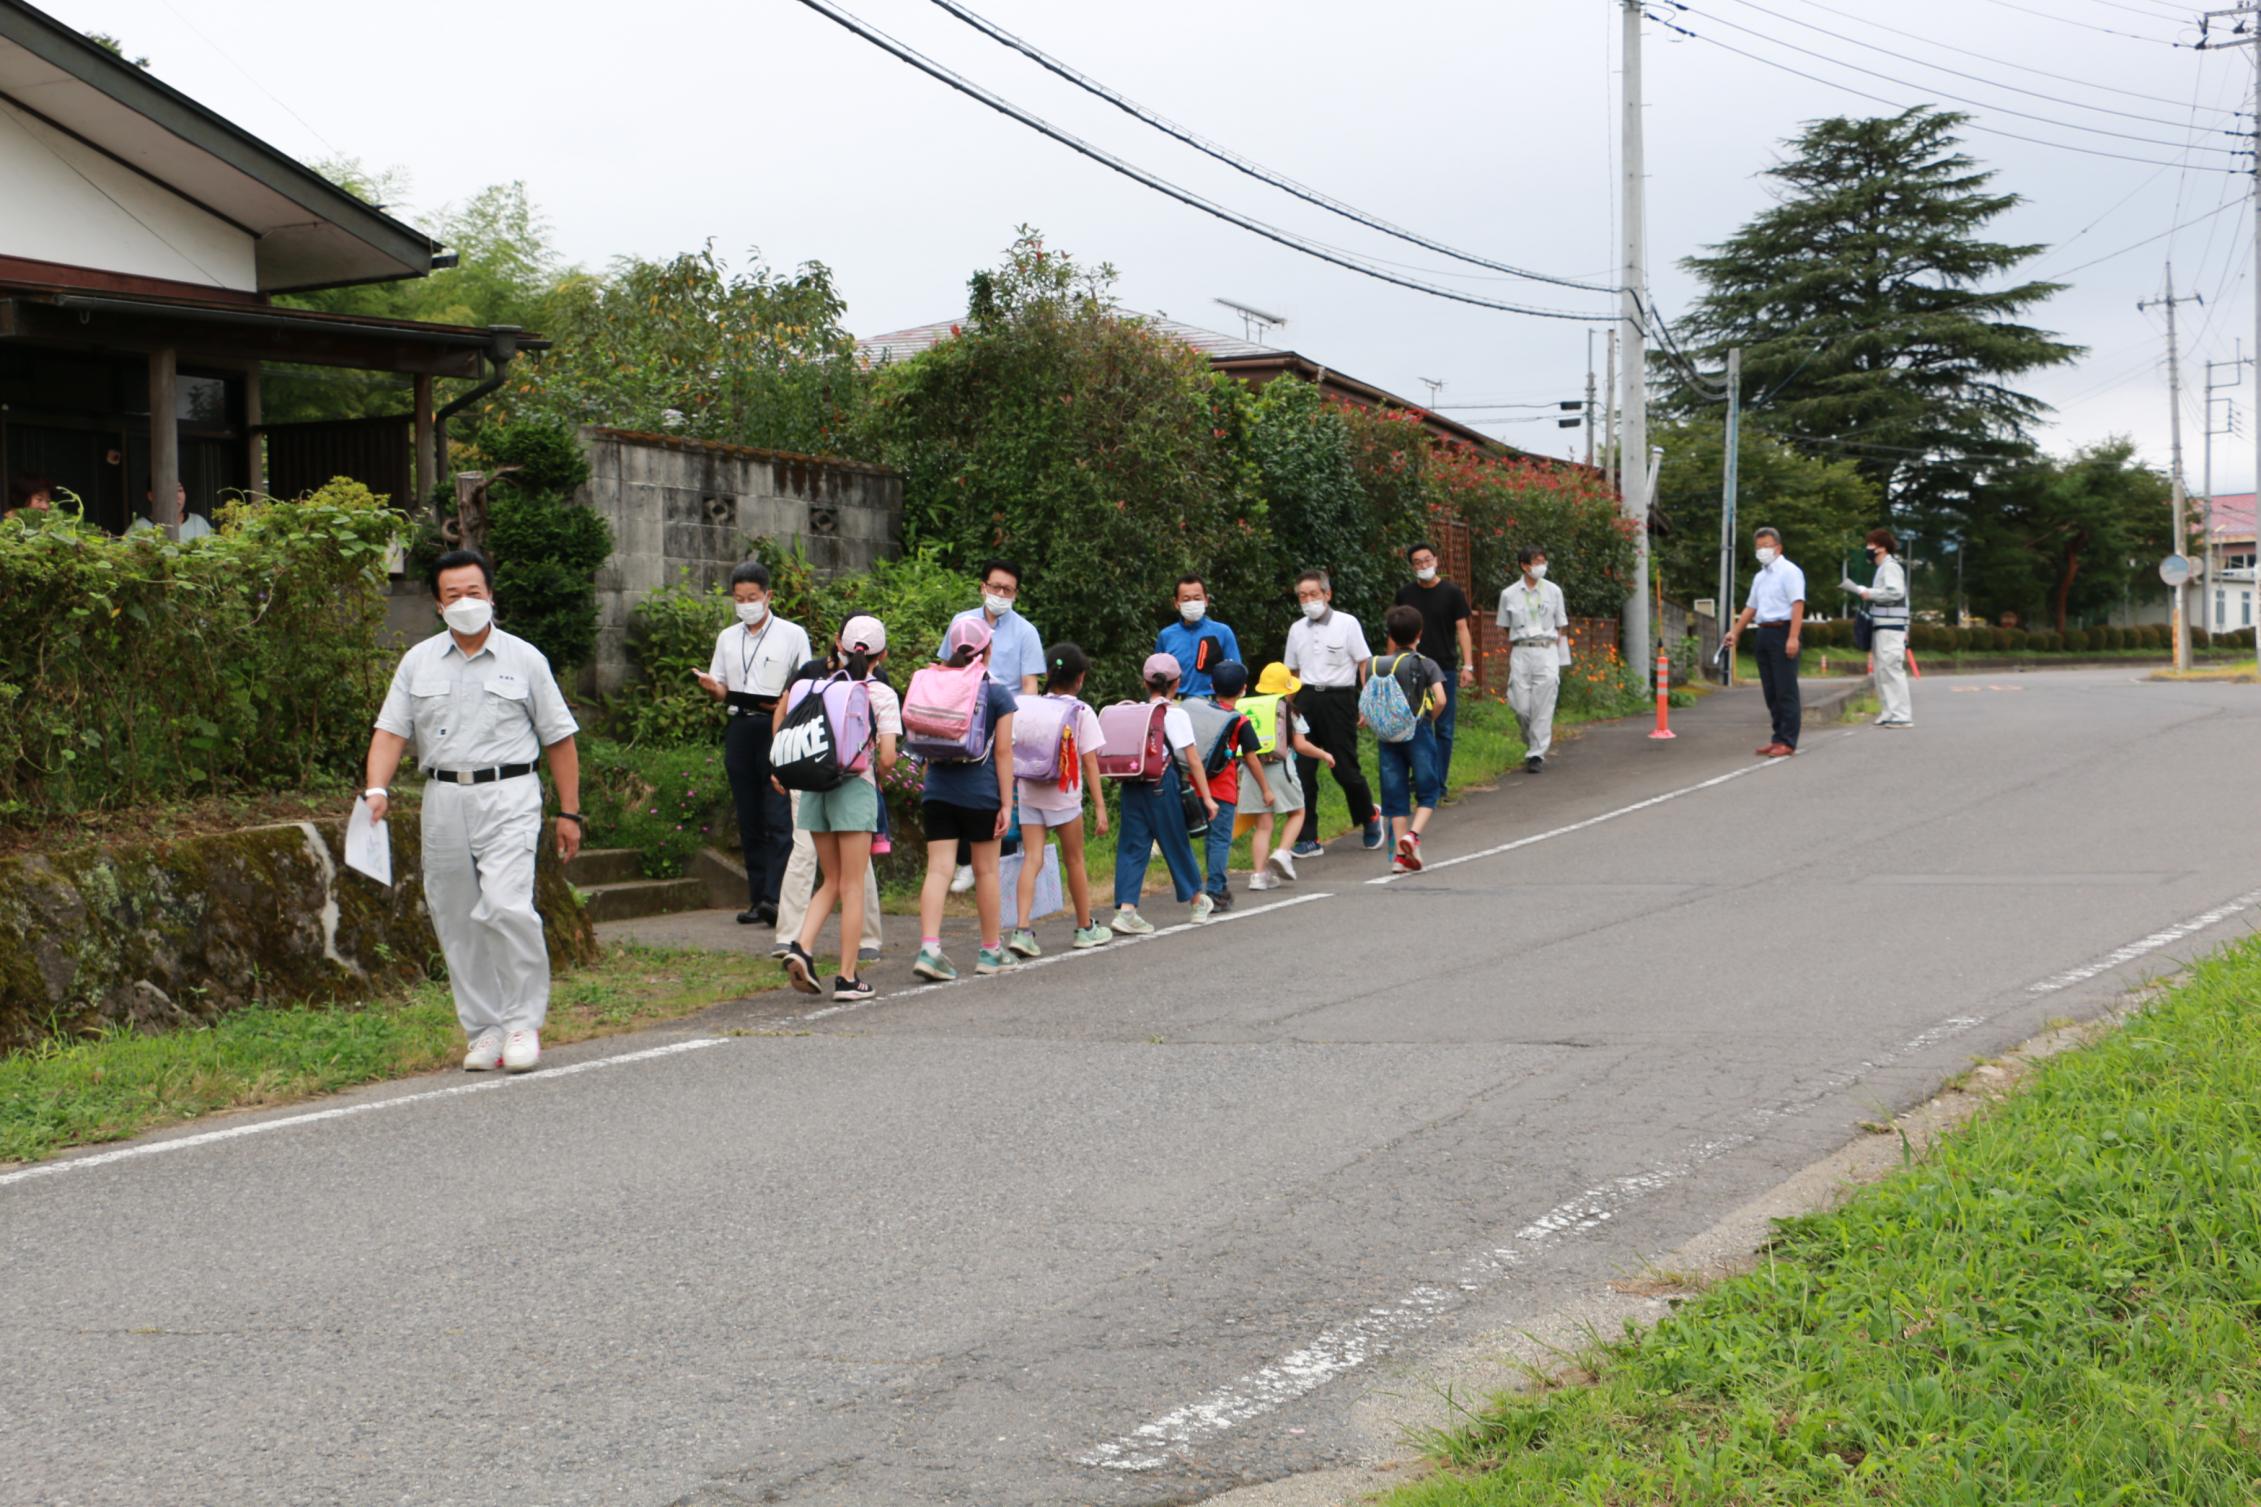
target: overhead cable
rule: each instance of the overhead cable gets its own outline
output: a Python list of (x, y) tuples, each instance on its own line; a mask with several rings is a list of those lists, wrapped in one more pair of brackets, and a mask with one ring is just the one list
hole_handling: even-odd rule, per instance
[(1608, 313), (1535, 307), (1496, 300), (1407, 278), (1240, 213), (1138, 167), (1055, 126), (945, 67), (825, 0), (799, 0), (804, 6), (907, 64), (976, 101), (1131, 180), (1197, 210), (1293, 250), (1382, 282), (1452, 301), (1508, 313), (1589, 323), (1607, 322)]

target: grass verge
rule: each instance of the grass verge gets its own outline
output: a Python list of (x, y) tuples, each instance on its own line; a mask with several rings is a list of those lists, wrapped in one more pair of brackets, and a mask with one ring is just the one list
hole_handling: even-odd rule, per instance
[(2261, 941), (2230, 948), (2101, 1042), (2041, 1064), (2025, 1089), (1836, 1211), (1784, 1222), (1756, 1272), (1722, 1283), (1654, 1327), (1575, 1357), (1590, 1379), (1497, 1398), (1463, 1429), (1430, 1440), (1445, 1469), (1386, 1498), (1388, 1507), (1505, 1507), (1509, 1504), (2107, 1503), (2252, 1504), (2261, 1490), (2261, 1009)]
[[(420, 983), (401, 994), (352, 1007), (257, 1007), (235, 1011), (202, 1028), (151, 1035), (117, 1031), (89, 1040), (60, 1040), (0, 1058), (0, 1162), (39, 1160), (69, 1147), (119, 1139), (219, 1111), (283, 1104), (361, 1084), (447, 1067), (459, 1062), (464, 1046), (445, 981)], [(544, 1044), (561, 1045), (677, 1019), (722, 1002), (783, 986), (783, 971), (766, 957), (614, 944), (594, 966), (556, 977)]]
[(2171, 669), (2158, 670), (2147, 676), (2147, 680), (2184, 683), (2261, 683), (2261, 672), (2255, 661), (2249, 660), (2239, 663), (2199, 667), (2177, 672)]

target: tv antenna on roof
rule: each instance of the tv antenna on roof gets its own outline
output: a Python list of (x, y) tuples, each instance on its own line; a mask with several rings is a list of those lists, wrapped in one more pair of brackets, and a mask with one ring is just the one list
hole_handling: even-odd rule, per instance
[(1434, 409), (1437, 403), (1437, 399), (1446, 382), (1440, 379), (1416, 378), (1429, 389), (1429, 408)]
[(1253, 343), (1261, 343), (1272, 326), (1283, 326), (1287, 321), (1286, 317), (1272, 313), (1226, 298), (1218, 297), (1215, 302), (1240, 314), (1244, 325), (1244, 338)]

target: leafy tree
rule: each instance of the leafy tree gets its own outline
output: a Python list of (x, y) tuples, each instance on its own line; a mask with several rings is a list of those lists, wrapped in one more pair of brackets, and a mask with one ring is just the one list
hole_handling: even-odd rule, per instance
[[(1277, 655), (1293, 617), (1293, 578), (1307, 567), (1327, 570), (1337, 604), (1369, 625), (1377, 624), (1405, 577), (1404, 552), (1426, 530), (1420, 491), (1420, 438), (1409, 438), (1405, 426), (1342, 403), (1330, 401), (1315, 384), (1281, 375), (1253, 394), (1243, 405), (1242, 442), (1263, 501), (1266, 545), (1234, 563), (1256, 565), (1255, 578), (1242, 586), (1240, 634), (1272, 644), (1265, 657)], [(1253, 643), (1244, 642), (1243, 653), (1258, 654)]]
[(113, 35), (98, 31), (86, 31), (83, 35), (98, 46), (138, 68), (146, 70), (150, 67), (150, 59), (146, 56), (132, 56), (127, 53), (124, 44)]
[[(1858, 560), (1861, 537), (1882, 520), (1882, 506), (1877, 487), (1851, 460), (1816, 458), (1747, 424), (1738, 436), (1737, 589), (1746, 588), (1756, 564), (1748, 559), (1750, 532), (1763, 524), (1780, 530), (1791, 556), (1807, 564), (1810, 586), (1817, 591), (1836, 579), (1825, 575), (1847, 557)], [(1703, 415), (1666, 426), (1654, 436), (1665, 452), (1659, 480), (1657, 510), (1664, 527), (1656, 538), (1656, 557), (1668, 594), (1682, 600), (1716, 595), (1725, 437), (1717, 415)]]
[(1095, 691), (1127, 693), (1165, 615), (1176, 577), (1190, 569), (1216, 572), (1224, 615), (1242, 615), (1265, 575), (1250, 570), (1270, 549), (1265, 517), (1233, 438), (1248, 400), (1239, 384), (1213, 374), (1195, 351), (1113, 311), (1108, 296), (1112, 268), (1084, 269), (1025, 229), (1001, 267), (972, 277), (967, 320), (954, 337), (878, 374), (854, 453), (885, 462), (905, 474), (905, 543), (938, 543), (948, 564), (970, 570), (991, 554), (1009, 555), (1025, 568), (1024, 603), (1048, 637), (1076, 641), (1095, 656)]
[(611, 555), (612, 533), (602, 515), (571, 500), (570, 493), (589, 477), (588, 467), (570, 431), (538, 421), (522, 421), (490, 429), (482, 438), (490, 465), (516, 468), (491, 491), (487, 539), (494, 560), (497, 615), (511, 631), (533, 642), (560, 673), (585, 664), (594, 653), (598, 623), (594, 579)]
[[(1929, 534), (1953, 527), (1957, 511), (1989, 470), (2032, 454), (2031, 430), (2046, 406), (2010, 384), (2026, 374), (2072, 360), (2083, 352), (2022, 320), (2025, 313), (2061, 289), (2060, 283), (2005, 280), (2042, 246), (1984, 240), (1984, 228), (2020, 200), (1988, 189), (1993, 176), (1961, 151), (1954, 131), (1968, 117), (1918, 106), (1893, 117), (1814, 121), (1791, 142), (1791, 156), (1766, 172), (1778, 186), (1778, 201), (1709, 253), (1683, 262), (1707, 285), (1687, 324), (1695, 347), (1716, 366), (1731, 346), (1743, 348), (1744, 400), (1753, 419), (1787, 437), (1842, 450), (1881, 493), (1895, 520)], [(1683, 414), (1696, 408), (1698, 396), (1685, 387), (1673, 396)]]
[(2164, 473), (2137, 461), (2131, 440), (2116, 438), (2081, 450), (2065, 461), (2047, 457), (2007, 471), (1979, 490), (1972, 504), (1973, 523), (1964, 568), (1964, 588), (1974, 610), (1991, 619), (2013, 610), (2028, 624), (2045, 621), (2062, 634), (2072, 620), (2097, 617), (2122, 603), (2131, 591), (2157, 592), (2156, 561), (2171, 548), (2171, 483)]
[(592, 423), (807, 453), (839, 454), (866, 384), (855, 359), (853, 338), (839, 323), (845, 307), (825, 266), (811, 261), (785, 277), (757, 261), (749, 269), (733, 272), (710, 247), (660, 262), (623, 258), (605, 276), (567, 276), (547, 298), (542, 317), (555, 348), (514, 375), (501, 405), (506, 411), (574, 426)]

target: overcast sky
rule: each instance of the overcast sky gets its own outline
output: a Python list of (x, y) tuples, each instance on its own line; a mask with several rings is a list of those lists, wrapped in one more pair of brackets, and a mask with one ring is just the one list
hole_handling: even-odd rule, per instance
[[(407, 170), (417, 211), (523, 178), (571, 261), (664, 255), (713, 239), (730, 257), (830, 264), (861, 335), (960, 314), (968, 272), (993, 262), (1022, 221), (1081, 258), (1114, 262), (1125, 305), (1237, 333), (1223, 296), (1287, 316), (1271, 340), (1417, 401), (1442, 380), (1441, 406), (1582, 396), (1590, 325), (1481, 310), (1390, 287), (1304, 257), (1157, 196), (916, 73), (793, 0), (657, 0), (641, 5), (495, 0), (383, 10), (272, 0), (47, 0), (68, 22), (117, 34), (163, 78), (286, 150)], [(2200, 484), (2202, 363), (2253, 348), (2252, 223), (2238, 179), (2218, 150), (2252, 86), (2248, 55), (2165, 46), (2197, 36), (2160, 0), (1706, 0), (1667, 11), (1703, 41), (1649, 25), (1646, 48), (1650, 277), (1667, 316), (1685, 310), (1694, 290), (1676, 259), (1729, 233), (1767, 201), (1761, 171), (1802, 120), (1905, 103), (1971, 95), (1979, 125), (2149, 160), (2129, 162), (1973, 131), (1966, 143), (2025, 204), (1996, 224), (2003, 237), (2051, 246), (2032, 268), (2069, 270), (2230, 202), (2228, 212), (2070, 276), (2038, 320), (2091, 353), (2032, 386), (2058, 409), (2047, 440), (2060, 449), (2125, 432), (2163, 463), (2169, 435), (2163, 315), (2134, 307), (2160, 290), (2167, 252), (2207, 305), (2185, 307), (2186, 446), (2192, 490)], [(1327, 0), (1143, 0), (1131, 6), (969, 0), (982, 14), (1154, 110), (1322, 191), (1441, 242), (1544, 272), (1611, 280), (1616, 265), (1618, 8), (1607, 0), (1403, 0), (1389, 7)], [(1612, 314), (1610, 299), (1481, 273), (1342, 221), (1210, 163), (982, 37), (925, 0), (845, 0), (854, 13), (1067, 130), (1244, 213), (1489, 298)], [(1575, 433), (1464, 413), (1524, 447), (1566, 454)], [(2253, 441), (2220, 438), (2217, 489), (2251, 486)], [(1723, 50), (1714, 38), (1830, 79), (1818, 83)], [(2251, 381), (2238, 392), (2242, 429), (2253, 434)], [(1890, 52), (1977, 74), (1959, 79)]]

